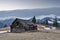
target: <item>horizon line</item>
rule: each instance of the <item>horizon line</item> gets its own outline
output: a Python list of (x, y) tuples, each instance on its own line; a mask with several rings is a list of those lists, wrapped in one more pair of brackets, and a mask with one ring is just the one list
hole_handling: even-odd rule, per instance
[(38, 9), (42, 9), (53, 8), (60, 8), (60, 7), (47, 7), (45, 8), (33, 8), (25, 9), (27, 8), (23, 9), (7, 9), (9, 10), (5, 9), (7, 10), (3, 9), (5, 10), (0, 10), (1, 11), (7, 11), (18, 10), (27, 10)]

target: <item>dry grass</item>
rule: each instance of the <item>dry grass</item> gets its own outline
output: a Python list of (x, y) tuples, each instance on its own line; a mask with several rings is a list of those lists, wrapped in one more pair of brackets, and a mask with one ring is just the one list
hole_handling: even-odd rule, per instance
[[(49, 31), (43, 30), (39, 30), (39, 32), (29, 32), (17, 33), (6, 33), (0, 34), (0, 40), (60, 40), (60, 30), (55, 30), (51, 31), (53, 30)], [(9, 30), (11, 28), (8, 27), (6, 28), (4, 28), (0, 29), (1, 30)]]
[(0, 31), (10, 30), (10, 27), (6, 27), (4, 28), (0, 28)]
[(60, 40), (60, 34), (50, 33), (37, 32), (28, 32), (30, 33), (24, 32), (26, 33), (10, 33), (0, 34), (0, 40)]

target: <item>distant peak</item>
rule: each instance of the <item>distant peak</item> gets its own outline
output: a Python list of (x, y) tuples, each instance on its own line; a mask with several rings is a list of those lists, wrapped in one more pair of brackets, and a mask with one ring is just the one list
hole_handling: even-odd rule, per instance
[[(38, 19), (42, 19), (46, 17), (47, 17), (55, 18), (56, 15), (52, 14), (48, 14), (50, 15), (42, 15), (35, 17)], [(58, 17), (59, 16), (57, 16), (57, 17)]]

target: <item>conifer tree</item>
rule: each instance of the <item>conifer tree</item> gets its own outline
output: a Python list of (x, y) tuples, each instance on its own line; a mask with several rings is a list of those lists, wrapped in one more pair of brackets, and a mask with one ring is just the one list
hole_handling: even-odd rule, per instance
[(46, 19), (45, 25), (48, 25), (48, 20)]
[(57, 17), (55, 15), (55, 18), (53, 24), (54, 27), (58, 27)]
[(33, 23), (36, 23), (36, 20), (35, 15), (32, 20)]

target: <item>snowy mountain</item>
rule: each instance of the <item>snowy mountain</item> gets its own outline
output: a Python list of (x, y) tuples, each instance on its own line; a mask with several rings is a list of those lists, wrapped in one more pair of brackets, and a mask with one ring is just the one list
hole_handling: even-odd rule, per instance
[[(52, 14), (47, 16), (48, 15), (38, 16), (36, 18), (38, 20), (36, 21), (37, 23), (45, 23), (46, 20), (47, 18), (49, 24), (53, 24), (53, 22), (56, 15), (53, 15)], [(12, 24), (12, 22), (18, 17), (15, 18), (15, 17), (13, 17), (8, 19), (8, 18), (2, 19), (0, 20), (1, 23), (0, 24), (1, 27), (2, 27), (1, 25), (5, 26), (4, 25), (8, 25), (8, 26)], [(60, 17), (59, 16), (57, 16), (57, 20), (60, 25)], [(27, 20), (30, 20), (31, 22), (32, 18), (20, 18), (20, 19), (27, 19)], [(19, 17), (18, 18), (19, 18)]]
[(4, 18), (0, 18), (0, 28), (4, 27), (5, 25), (10, 26), (15, 19), (17, 18), (27, 20), (30, 18), (26, 18), (14, 17), (6, 17)]
[(0, 23), (0, 28), (3, 28), (4, 26), (4, 25), (1, 21)]
[(48, 21), (51, 25), (53, 22), (56, 15), (57, 17), (58, 23), (60, 23), (60, 7), (57, 7), (53, 8), (49, 8), (37, 9), (29, 9), (19, 10), (21, 9), (14, 10), (2, 11), (0, 11), (0, 19), (1, 25), (4, 24), (2, 25), (8, 24), (6, 25), (11, 25), (11, 23), (16, 19), (14, 18), (19, 18), (23, 19), (32, 20), (32, 17), (35, 16), (36, 16), (37, 22), (38, 23), (39, 22), (40, 23), (44, 23), (47, 18), (48, 20)]
[(4, 27), (5, 25), (10, 26), (15, 19), (7, 19), (5, 20), (0, 20), (0, 28)]
[(10, 26), (15, 19), (8, 19), (4, 20), (1, 20), (2, 23), (8, 26)]

